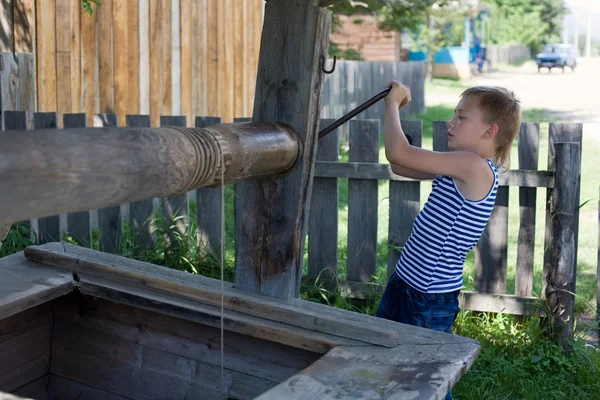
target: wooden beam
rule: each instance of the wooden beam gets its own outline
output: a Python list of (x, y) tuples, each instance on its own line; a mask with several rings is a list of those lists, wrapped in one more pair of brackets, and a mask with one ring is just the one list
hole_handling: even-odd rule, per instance
[(321, 90), (324, 77), (319, 59), (327, 56), (331, 18), (331, 12), (305, 0), (268, 1), (265, 6), (264, 26), (262, 38), (254, 105), (253, 121), (276, 121), (289, 124), (294, 127), (299, 134), (303, 152), (293, 168), (283, 176), (276, 176), (242, 183), (239, 191), (243, 197), (242, 228), (236, 261), (236, 285), (244, 289), (265, 295), (284, 298), (298, 297), (302, 272), (304, 236), (304, 228), (308, 218), (321, 103)]

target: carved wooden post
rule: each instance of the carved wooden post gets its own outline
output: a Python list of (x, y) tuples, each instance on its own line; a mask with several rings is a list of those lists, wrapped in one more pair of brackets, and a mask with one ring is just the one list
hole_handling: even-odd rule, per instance
[(240, 239), (237, 244), (236, 275), (236, 286), (268, 296), (285, 298), (298, 297), (302, 271), (305, 224), (308, 216), (320, 113), (322, 84), (324, 76), (321, 70), (321, 57), (327, 58), (331, 17), (331, 12), (319, 6), (319, 1), (297, 0), (272, 0), (266, 2), (253, 115), (253, 121), (277, 121), (290, 124), (301, 136), (302, 154), (292, 169), (284, 175), (243, 182), (240, 186), (240, 194), (243, 198), (242, 224)]
[(578, 178), (580, 171), (580, 156), (579, 143), (555, 143), (556, 161), (555, 183), (551, 200), (552, 236), (550, 252), (550, 265), (546, 266), (545, 286), (545, 295), (549, 305), (557, 332), (557, 340), (566, 352), (571, 350), (568, 340), (572, 337), (574, 325), (575, 281), (576, 244), (575, 235), (576, 223), (575, 216), (578, 208), (577, 195)]

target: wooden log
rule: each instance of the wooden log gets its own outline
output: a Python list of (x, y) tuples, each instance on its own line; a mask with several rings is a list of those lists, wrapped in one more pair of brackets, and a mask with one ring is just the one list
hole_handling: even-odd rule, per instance
[[(369, 282), (375, 272), (377, 264), (377, 222), (378, 200), (378, 181), (369, 180), (349, 179), (348, 184), (348, 238), (347, 261), (347, 279), (353, 281)], [(379, 120), (351, 120), (350, 125), (350, 145), (349, 156), (351, 162), (377, 162), (379, 158)]]
[(558, 344), (568, 353), (573, 349), (569, 342), (573, 337), (574, 322), (576, 255), (576, 222), (575, 218), (578, 207), (578, 192), (579, 182), (577, 178), (580, 174), (580, 165), (581, 159), (580, 144), (575, 142), (555, 143), (554, 148), (556, 156), (556, 184), (553, 190), (551, 199), (552, 231), (552, 238), (550, 252), (550, 263), (545, 268), (545, 296), (551, 311), (555, 326), (558, 328), (557, 335)]
[[(64, 212), (81, 212), (87, 214), (87, 210), (187, 192), (192, 189), (236, 182), (283, 172), (293, 166), (298, 155), (298, 135), (290, 126), (270, 123), (216, 125), (205, 128), (105, 128), (32, 131), (25, 135), (15, 135), (8, 131), (0, 135), (0, 207), (2, 211), (0, 222), (10, 222), (35, 217), (42, 217)], [(69, 229), (89, 239), (89, 225), (78, 224), (72, 214), (69, 221)], [(225, 166), (224, 181), (221, 183), (221, 160)], [(39, 156), (31, 159), (30, 152), (38, 152)], [(83, 222), (89, 223), (89, 217)]]
[[(536, 211), (536, 198), (537, 190), (534, 188), (527, 188), (519, 187), (520, 224), (518, 238), (517, 263), (515, 282), (515, 294), (519, 296), (530, 296), (532, 291), (534, 276), (534, 257), (535, 235)], [(537, 170), (538, 165), (539, 145), (539, 123), (522, 123), (519, 134), (518, 143), (519, 170)]]
[[(315, 177), (313, 181), (313, 188), (311, 200), (311, 208), (308, 227), (308, 277), (337, 278), (338, 270), (338, 197), (338, 178), (321, 178)], [(339, 143), (338, 130), (336, 129), (318, 142), (316, 161), (326, 161), (337, 162), (339, 151)], [(320, 125), (321, 129), (331, 124), (334, 119), (320, 119)]]
[(310, 210), (310, 200), (320, 112), (323, 74), (319, 60), (327, 51), (331, 19), (331, 12), (303, 0), (285, 0), (265, 3), (264, 31), (269, 33), (262, 36), (258, 76), (254, 106), (253, 121), (280, 121), (291, 125), (298, 131), (303, 145), (302, 153), (296, 165), (284, 176), (266, 178), (242, 183), (244, 209), (242, 219), (243, 233), (237, 246), (236, 284), (243, 289), (270, 296), (286, 298), (298, 296), (301, 282), (305, 228)]
[[(389, 213), (388, 244), (389, 252), (387, 272), (388, 278), (395, 272), (396, 266), (401, 254), (401, 249), (407, 241), (412, 231), (413, 223), (417, 216), (420, 210), (420, 189), (421, 185), (419, 181), (408, 182), (404, 181), (390, 181), (389, 186)], [(402, 128), (413, 146), (421, 147), (422, 143), (422, 121), (411, 121), (401, 120)]]

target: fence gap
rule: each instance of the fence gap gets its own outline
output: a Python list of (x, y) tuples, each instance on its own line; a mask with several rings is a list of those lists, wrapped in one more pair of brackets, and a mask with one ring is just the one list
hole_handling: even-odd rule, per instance
[[(408, 239), (412, 230), (413, 223), (420, 210), (420, 197), (421, 181), (389, 181), (389, 221), (388, 244), (389, 252), (387, 272), (388, 279), (394, 273), (396, 265), (401, 253), (401, 247), (403, 247)], [(423, 125), (421, 120), (402, 120), (401, 125), (405, 134), (413, 146), (422, 147), (422, 127)]]
[[(377, 263), (377, 229), (378, 207), (378, 181), (374, 179), (357, 179), (349, 178), (348, 183), (348, 239), (347, 262), (347, 279), (352, 281), (369, 282), (375, 272)], [(350, 120), (349, 152), (349, 162), (378, 163), (379, 159), (379, 120)]]
[[(339, 202), (338, 187), (338, 178), (330, 178), (314, 177), (308, 228), (308, 276), (314, 278), (319, 276), (325, 279), (332, 279), (337, 278), (338, 270), (338, 206)], [(316, 162), (323, 161), (338, 161), (339, 149), (339, 141), (338, 130), (336, 129), (318, 141), (318, 146), (316, 158)], [(335, 121), (333, 119), (320, 119), (320, 129), (323, 129)]]

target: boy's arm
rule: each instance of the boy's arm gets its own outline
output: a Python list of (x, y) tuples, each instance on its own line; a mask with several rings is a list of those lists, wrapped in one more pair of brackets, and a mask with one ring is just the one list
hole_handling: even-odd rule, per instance
[(435, 174), (431, 174), (413, 170), (408, 168), (402, 167), (398, 165), (391, 163), (391, 169), (394, 174), (420, 180), (432, 180), (435, 178)]

